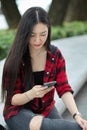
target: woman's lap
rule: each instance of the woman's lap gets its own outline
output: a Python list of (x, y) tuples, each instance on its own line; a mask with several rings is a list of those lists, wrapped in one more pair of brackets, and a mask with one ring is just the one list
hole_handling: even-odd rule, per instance
[[(19, 115), (14, 116), (7, 120), (6, 121), (6, 122), (8, 126), (11, 130), (31, 130), (29, 128), (29, 124), (31, 120), (34, 116), (41, 115), (39, 114), (34, 114), (32, 111), (24, 109), (22, 110), (17, 114)], [(52, 111), (50, 113), (47, 118), (43, 118), (48, 121), (45, 121), (46, 125), (49, 125), (49, 121), (50, 123), (49, 119), (51, 119), (55, 121), (56, 118), (56, 120), (59, 119), (59, 121), (57, 123), (59, 122), (60, 126), (57, 127), (61, 127), (61, 125), (64, 125), (64, 121), (65, 121), (65, 125), (66, 124), (66, 120), (64, 120), (63, 120), (61, 116), (59, 114), (56, 108), (54, 107)], [(72, 127), (73, 124), (75, 127), (76, 123), (74, 121), (72, 125), (72, 122), (68, 122), (67, 123), (68, 126), (68, 123), (70, 123)], [(55, 124), (56, 126), (56, 123)]]
[[(39, 114), (35, 114), (31, 111), (26, 109), (21, 110), (18, 114), (19, 115), (14, 116), (7, 120), (6, 121), (6, 122), (8, 126), (11, 130), (15, 130), (19, 129), (24, 130), (29, 130), (29, 123), (32, 118), (37, 115)], [(61, 117), (60, 116), (56, 108), (54, 107), (50, 113), (48, 117), (49, 118), (57, 119)]]
[(55, 106), (54, 106), (51, 112), (49, 113), (48, 118), (55, 119), (62, 119), (62, 117), (57, 110)]
[(10, 129), (11, 130), (29, 130), (29, 124), (30, 120), (37, 114), (34, 114), (32, 111), (24, 109), (22, 110), (17, 114), (19, 115), (14, 116), (7, 120), (6, 121), (7, 124)]
[(43, 118), (43, 123), (42, 121), (41, 129), (39, 130), (45, 130), (43, 129), (50, 130), (66, 130), (64, 129), (69, 130), (81, 130), (81, 127), (74, 121), (69, 121), (62, 118), (62, 117), (58, 112), (56, 108), (57, 107), (54, 107), (47, 118)]
[(80, 126), (75, 122), (71, 122), (63, 119), (53, 119), (47, 118), (43, 118), (43, 120), (40, 130), (82, 130)]

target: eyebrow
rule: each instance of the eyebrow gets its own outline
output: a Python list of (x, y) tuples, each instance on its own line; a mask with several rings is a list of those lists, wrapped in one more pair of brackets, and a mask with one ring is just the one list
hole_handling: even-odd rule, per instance
[[(48, 31), (44, 31), (37, 34), (42, 34), (47, 32)], [(36, 34), (38, 33), (32, 32), (32, 34)]]

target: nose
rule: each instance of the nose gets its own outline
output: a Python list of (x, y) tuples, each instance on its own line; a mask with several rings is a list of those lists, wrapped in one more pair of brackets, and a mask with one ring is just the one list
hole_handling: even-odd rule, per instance
[(40, 36), (36, 36), (35, 38), (35, 42), (38, 43), (39, 43), (41, 39), (40, 40)]

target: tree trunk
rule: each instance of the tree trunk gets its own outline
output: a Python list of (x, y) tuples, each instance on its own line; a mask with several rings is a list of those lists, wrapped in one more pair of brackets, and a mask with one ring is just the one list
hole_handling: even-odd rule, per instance
[(4, 14), (9, 27), (10, 28), (16, 28), (18, 24), (21, 17), (21, 16), (17, 7), (15, 0), (1, 0), (1, 7), (3, 14)]
[(67, 11), (67, 14), (65, 20), (68, 21), (73, 21), (77, 20), (82, 21), (87, 20), (87, 0), (71, 0), (69, 7)]
[(53, 25), (62, 25), (63, 21), (65, 17), (66, 13), (70, 0), (52, 0), (52, 4), (51, 5), (48, 13), (50, 17), (51, 23)]

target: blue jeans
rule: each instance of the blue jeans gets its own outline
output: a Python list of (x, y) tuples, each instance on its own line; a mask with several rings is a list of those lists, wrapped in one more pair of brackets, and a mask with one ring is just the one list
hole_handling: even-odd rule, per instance
[[(48, 117), (47, 118), (43, 117), (43, 122), (42, 120), (41, 129), (39, 130), (81, 130), (80, 126), (76, 123), (75, 122), (71, 122), (63, 119), (59, 114), (56, 108), (54, 107), (51, 112), (50, 112)], [(34, 113), (30, 110), (22, 109), (24, 110), (22, 110), (17, 114), (19, 115), (14, 116), (7, 120), (6, 121), (7, 124), (10, 129), (11, 130), (30, 130), (29, 128), (29, 124), (31, 120), (34, 116), (38, 115), (40, 114), (36, 114)]]

